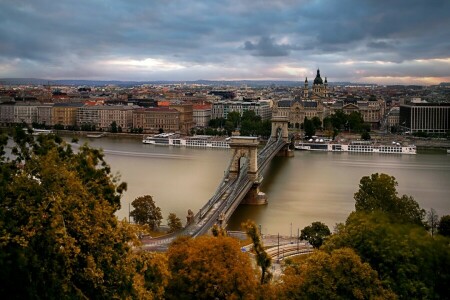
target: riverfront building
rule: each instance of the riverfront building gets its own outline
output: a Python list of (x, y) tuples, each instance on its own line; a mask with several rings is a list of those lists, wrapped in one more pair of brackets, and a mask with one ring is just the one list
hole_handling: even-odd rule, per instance
[(227, 118), (229, 112), (239, 112), (241, 117), (244, 111), (253, 110), (256, 115), (260, 116), (262, 120), (269, 120), (271, 117), (271, 109), (268, 102), (264, 101), (238, 101), (226, 100), (222, 100), (212, 104), (212, 119), (221, 118)]
[(400, 118), (399, 122), (401, 128), (412, 133), (420, 132), (433, 133), (445, 133), (450, 130), (450, 103), (430, 103), (422, 102), (420, 103), (400, 104)]
[(180, 132), (180, 113), (176, 109), (165, 107), (159, 107), (155, 108), (146, 108), (136, 109), (133, 114), (133, 128), (142, 128), (144, 133), (156, 133), (161, 130), (165, 132)]

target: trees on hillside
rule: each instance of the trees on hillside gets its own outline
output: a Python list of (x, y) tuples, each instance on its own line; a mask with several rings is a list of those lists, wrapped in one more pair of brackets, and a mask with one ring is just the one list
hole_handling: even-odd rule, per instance
[(448, 237), (450, 237), (450, 215), (444, 215), (446, 216), (442, 216), (439, 222), (438, 231), (439, 234)]
[(255, 253), (257, 265), (261, 267), (261, 276), (260, 283), (263, 284), (269, 282), (272, 276), (269, 270), (271, 263), (271, 258), (264, 249), (261, 239), (260, 233), (256, 226), (254, 222), (249, 220), (241, 225), (244, 229), (247, 235), (252, 241), (253, 245), (253, 249)]
[(167, 218), (169, 229), (169, 233), (178, 231), (179, 230), (183, 228), (181, 220), (177, 217), (175, 213), (170, 213)]
[(130, 215), (138, 225), (148, 225), (152, 231), (153, 230), (160, 226), (162, 218), (161, 209), (157, 207), (151, 195), (144, 195), (146, 196), (141, 196), (135, 199), (131, 204), (134, 208), (130, 213)]
[(423, 219), (425, 215), (425, 210), (421, 209), (418, 203), (410, 196), (404, 195), (399, 198), (396, 188), (398, 184), (394, 177), (386, 174), (380, 174), (376, 173), (369, 176), (365, 176), (361, 178), (358, 191), (354, 195), (356, 211), (370, 212), (377, 211), (388, 213), (396, 220), (410, 222), (416, 224), (423, 225)]
[(328, 226), (321, 222), (314, 222), (309, 226), (307, 226), (303, 229), (301, 231), (300, 239), (308, 241), (314, 248), (318, 248), (322, 245), (325, 240), (331, 233), (328, 227)]
[(290, 264), (286, 269), (283, 278), (283, 284), (280, 289), (280, 298), (285, 299), (396, 299), (395, 295), (388, 289), (384, 288), (376, 273), (368, 263), (363, 263), (358, 255), (351, 248), (341, 248), (327, 253), (323, 251), (316, 251), (299, 264)]
[(194, 239), (185, 237), (180, 238), (171, 244), (167, 253), (168, 257), (169, 267), (172, 277), (168, 285), (165, 297), (167, 299), (255, 299), (256, 295), (257, 281), (248, 255), (240, 250), (239, 243), (233, 238), (222, 236), (215, 237), (209, 236), (202, 236)]
[(340, 228), (339, 233), (332, 235), (321, 248), (327, 251), (347, 247), (354, 249), (363, 261), (367, 262), (377, 271), (382, 282), (401, 298), (406, 299), (421, 299), (446, 297), (450, 292), (450, 287), (446, 284), (450, 279), (450, 250), (448, 246), (448, 241), (441, 237), (433, 237), (421, 226), (408, 222), (400, 223), (387, 213), (379, 211), (375, 212), (365, 212), (361, 211), (351, 213), (344, 226)]
[[(145, 290), (145, 286), (140, 286), (134, 279), (136, 272), (135, 264), (131, 263), (131, 247), (137, 243), (132, 228), (125, 223), (119, 222), (114, 214), (120, 208), (120, 197), (126, 186), (113, 177), (101, 151), (83, 145), (76, 153), (58, 137), (52, 135), (33, 137), (23, 132), (21, 128), (16, 128), (12, 138), (14, 142), (11, 156), (6, 157), (4, 151), (0, 151), (0, 230), (1, 234), (0, 251), (0, 294), (5, 295), (13, 295), (17, 298), (125, 298), (140, 294), (137, 290)], [(7, 139), (3, 136), (0, 140), (0, 150), (4, 149)]]

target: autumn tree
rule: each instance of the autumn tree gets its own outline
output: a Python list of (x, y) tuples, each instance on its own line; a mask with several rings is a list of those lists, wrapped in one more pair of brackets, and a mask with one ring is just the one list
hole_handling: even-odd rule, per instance
[(262, 244), (260, 233), (256, 225), (253, 221), (249, 220), (241, 225), (244, 229), (247, 235), (252, 241), (256, 259), (257, 265), (261, 267), (261, 276), (260, 283), (263, 284), (269, 282), (272, 277), (272, 275), (269, 270), (271, 263), (271, 258), (264, 249), (263, 242)]
[(328, 227), (328, 226), (321, 222), (313, 222), (311, 225), (307, 226), (303, 229), (301, 231), (300, 239), (308, 241), (314, 248), (318, 248), (322, 245), (325, 240), (331, 233)]
[(169, 232), (175, 232), (183, 228), (182, 222), (181, 222), (180, 218), (177, 217), (175, 213), (170, 213), (167, 219), (169, 228)]
[[(132, 229), (127, 223), (119, 222), (114, 214), (120, 208), (120, 197), (126, 186), (113, 177), (101, 151), (83, 146), (75, 153), (61, 138), (51, 135), (34, 138), (17, 127), (12, 136), (14, 143), (10, 157), (4, 157), (4, 151), (0, 151), (0, 282), (0, 294), (26, 299), (39, 297), (51, 299), (64, 298), (126, 298), (134, 295), (139, 296), (138, 290), (133, 288), (139, 285), (134, 279), (136, 272), (135, 265), (129, 262), (132, 249), (138, 242)], [(6, 141), (3, 136), (0, 140), (0, 150), (3, 150)]]
[(439, 222), (438, 231), (439, 234), (448, 237), (450, 237), (450, 215), (444, 215), (446, 216), (442, 216)]
[(405, 195), (399, 197), (396, 188), (398, 184), (394, 177), (381, 173), (382, 174), (375, 173), (370, 176), (365, 176), (361, 178), (358, 191), (354, 195), (356, 211), (362, 211), (366, 212), (381, 211), (389, 214), (396, 220), (402, 222), (410, 222), (416, 224), (423, 225), (423, 219), (425, 215), (425, 210), (421, 209), (419, 205), (414, 199), (413, 197)]
[(160, 226), (162, 218), (161, 209), (155, 205), (153, 198), (149, 195), (144, 195), (146, 196), (141, 196), (135, 199), (131, 204), (134, 208), (130, 213), (130, 215), (134, 220), (137, 224), (144, 225), (149, 225), (150, 229), (153, 230)]
[(334, 250), (329, 253), (322, 251), (316, 251), (298, 264), (290, 264), (286, 267), (285, 272), (280, 290), (280, 299), (373, 299), (396, 299), (395, 295), (389, 290), (384, 288), (376, 273), (368, 263), (363, 263), (360, 258), (352, 249), (346, 248)]
[(206, 236), (194, 238), (183, 237), (176, 240), (171, 244), (167, 253), (169, 262), (169, 269), (172, 275), (172, 279), (170, 281), (165, 294), (166, 299), (255, 299), (254, 295), (257, 285), (256, 277), (251, 265), (250, 259), (247, 254), (241, 252), (239, 243), (233, 238), (221, 236), (218, 237)]

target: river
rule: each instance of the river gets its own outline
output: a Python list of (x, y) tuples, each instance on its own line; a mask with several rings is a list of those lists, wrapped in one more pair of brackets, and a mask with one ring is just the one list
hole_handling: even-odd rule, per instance
[[(450, 214), (450, 155), (442, 154), (420, 154), (414, 155), (310, 152), (296, 151), (293, 158), (276, 157), (267, 168), (261, 189), (268, 196), (269, 204), (264, 206), (240, 206), (229, 221), (228, 229), (240, 231), (240, 224), (250, 218), (260, 225), (263, 233), (290, 235), (296, 235), (298, 231), (315, 221), (325, 222), (332, 230), (336, 223), (343, 222), (354, 207), (353, 195), (358, 189), (359, 179), (373, 173), (386, 173), (395, 177), (399, 184), (397, 188), (400, 195), (405, 194), (413, 196), (424, 209), (434, 208), (439, 216)], [(120, 219), (128, 217), (130, 203), (138, 196), (151, 195), (162, 211), (164, 222), (170, 212), (176, 213), (185, 223), (188, 208), (197, 212), (214, 193), (229, 163), (232, 151), (225, 149), (209, 149), (185, 148), (145, 145), (136, 139), (103, 137), (99, 139), (88, 139), (80, 138), (79, 144), (87, 141), (90, 145), (104, 150), (107, 161), (114, 173), (119, 173), (122, 181), (128, 182), (128, 189), (122, 199), (122, 208), (116, 213)]]

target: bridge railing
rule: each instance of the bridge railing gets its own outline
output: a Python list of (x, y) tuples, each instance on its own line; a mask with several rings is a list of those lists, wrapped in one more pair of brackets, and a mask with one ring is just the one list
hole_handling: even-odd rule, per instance
[(213, 195), (194, 217), (195, 220), (199, 219), (203, 219), (203, 218), (206, 214), (222, 195), (222, 190), (227, 184), (229, 180), (229, 175), (231, 167), (233, 160), (231, 159), (225, 171), (224, 170), (224, 175)]

